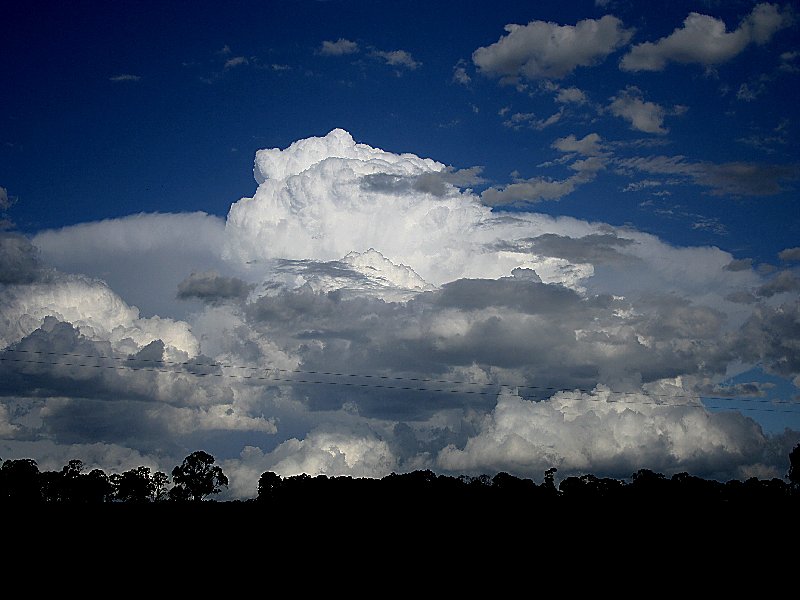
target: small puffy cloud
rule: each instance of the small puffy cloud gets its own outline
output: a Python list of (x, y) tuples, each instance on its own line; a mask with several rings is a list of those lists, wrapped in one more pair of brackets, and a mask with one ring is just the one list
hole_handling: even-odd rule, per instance
[(570, 87), (568, 88), (559, 88), (556, 95), (556, 101), (565, 104), (584, 104), (589, 101), (585, 93), (577, 87)]
[(665, 108), (652, 102), (645, 101), (642, 96), (641, 90), (634, 86), (629, 86), (624, 90), (620, 91), (616, 96), (612, 97), (608, 109), (612, 114), (628, 121), (633, 129), (647, 133), (666, 134), (668, 130), (663, 127), (663, 122), (667, 112)]
[(797, 63), (800, 58), (800, 51), (789, 51), (781, 54), (780, 57), (780, 61), (779, 70), (788, 73), (795, 73), (800, 71), (800, 68)]
[(137, 82), (141, 80), (141, 76), (130, 74), (122, 74), (110, 77), (109, 76), (109, 80), (113, 82)]
[(602, 140), (598, 133), (591, 133), (578, 140), (573, 133), (564, 138), (557, 139), (551, 146), (563, 152), (575, 152), (587, 156), (597, 156), (603, 153), (603, 149), (601, 144)]
[(179, 284), (177, 296), (180, 299), (196, 298), (209, 303), (216, 303), (228, 300), (245, 298), (253, 286), (235, 277), (222, 276), (214, 270), (200, 273), (193, 273)]
[(778, 256), (781, 261), (787, 261), (785, 262), (794, 261), (800, 261), (800, 247), (794, 247), (785, 249), (778, 253)]
[(507, 34), (489, 46), (479, 48), (473, 52), (472, 58), (479, 71), (486, 75), (499, 77), (508, 82), (517, 81), (520, 77), (531, 80), (540, 79), (562, 79), (580, 66), (591, 66), (600, 62), (631, 38), (633, 31), (624, 28), (622, 22), (614, 16), (607, 15), (598, 20), (588, 19), (580, 21), (574, 26), (541, 21), (532, 21), (526, 25), (509, 24), (505, 26)]
[(739, 54), (751, 43), (762, 45), (770, 40), (774, 33), (790, 24), (791, 18), (788, 10), (781, 11), (777, 4), (762, 3), (755, 6), (750, 14), (744, 18), (737, 29), (728, 32), (723, 20), (695, 12), (690, 13), (683, 23), (683, 27), (675, 29), (672, 34), (655, 42), (646, 42), (636, 45), (621, 59), (620, 68), (629, 71), (659, 71), (664, 69), (669, 62), (690, 63), (712, 66), (726, 62)]
[(390, 66), (402, 67), (413, 70), (422, 65), (414, 59), (410, 53), (404, 50), (384, 51), (374, 50), (372, 55), (382, 59)]
[(359, 45), (355, 42), (344, 38), (340, 38), (335, 41), (323, 41), (320, 50), (320, 54), (331, 56), (339, 56), (357, 53), (359, 50)]

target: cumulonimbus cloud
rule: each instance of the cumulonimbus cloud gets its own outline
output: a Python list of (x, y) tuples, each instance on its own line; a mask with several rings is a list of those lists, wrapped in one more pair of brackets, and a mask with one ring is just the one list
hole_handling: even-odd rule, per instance
[[(8, 269), (17, 264), (26, 276), (7, 279), (0, 288), (0, 363), (7, 386), (0, 399), (0, 456), (31, 451), (47, 465), (85, 450), (88, 461), (120, 468), (133, 460), (167, 472), (184, 457), (179, 452), (212, 431), (235, 498), (252, 496), (262, 471), (374, 477), (417, 468), (476, 473), (500, 470), (535, 477), (555, 465), (561, 474), (629, 475), (636, 467), (719, 476), (780, 475), (784, 452), (800, 433), (775, 439), (744, 414), (708, 410), (700, 397), (745, 365), (758, 365), (790, 381), (800, 376), (795, 273), (791, 268), (765, 274), (717, 247), (675, 247), (637, 229), (527, 212), (494, 211), (470, 188), (480, 177), (480, 168), (458, 169), (409, 153), (395, 153), (356, 142), (348, 132), (337, 128), (324, 135), (257, 152), (255, 160), (256, 193), (233, 203), (225, 220), (201, 214), (141, 215), (43, 233), (29, 240), (9, 235)], [(590, 176), (612, 159), (599, 134), (555, 140), (577, 176)], [(164, 309), (156, 313), (129, 303), (122, 266)], [(627, 165), (630, 169), (686, 170), (685, 160)]]

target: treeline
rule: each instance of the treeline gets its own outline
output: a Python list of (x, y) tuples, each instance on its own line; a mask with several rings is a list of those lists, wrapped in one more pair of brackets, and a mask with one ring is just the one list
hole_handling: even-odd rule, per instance
[[(799, 443), (790, 454), (786, 478), (732, 480), (725, 482), (700, 478), (685, 472), (668, 477), (648, 469), (641, 469), (632, 474), (630, 481), (586, 475), (566, 477), (556, 484), (557, 468), (546, 470), (541, 484), (503, 472), (494, 475), (466, 476), (439, 475), (429, 470), (419, 470), (401, 474), (393, 473), (382, 478), (355, 478), (347, 476), (301, 475), (282, 477), (269, 470), (259, 477), (256, 499), (226, 501), (219, 504), (265, 503), (290, 507), (311, 502), (372, 503), (415, 505), (419, 503), (452, 502), (466, 504), (494, 502), (568, 506), (573, 503), (593, 505), (630, 503), (655, 505), (687, 502), (736, 505), (757, 502), (777, 506), (787, 503), (800, 504), (800, 447)], [(155, 503), (195, 503), (212, 499), (230, 482), (211, 454), (197, 450), (172, 470), (171, 475), (142, 466), (118, 474), (106, 475), (100, 468), (85, 472), (81, 460), (71, 460), (59, 471), (41, 471), (33, 459), (4, 460), (0, 469), (0, 503), (26, 504), (89, 504), (120, 503), (141, 505)]]

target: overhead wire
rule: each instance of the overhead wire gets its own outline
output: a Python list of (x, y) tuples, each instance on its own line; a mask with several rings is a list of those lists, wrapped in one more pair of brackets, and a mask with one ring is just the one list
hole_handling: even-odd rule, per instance
[[(701, 398), (705, 400), (734, 400), (738, 402), (755, 402), (767, 404), (787, 404), (800, 407), (797, 402), (773, 399), (736, 396), (721, 396), (670, 394), (653, 392), (602, 390), (604, 394), (638, 396), (632, 400), (610, 400), (596, 396), (596, 389), (574, 388), (563, 388), (522, 384), (487, 383), (429, 378), (380, 375), (250, 366), (219, 363), (207, 363), (188, 361), (171, 361), (162, 359), (97, 355), (7, 348), (1, 352), (88, 359), (107, 360), (132, 363), (151, 363), (174, 367), (206, 367), (224, 369), (236, 369), (308, 375), (395, 381), (488, 387), (495, 388), (491, 391), (480, 389), (454, 389), (408, 386), (348, 381), (288, 378), (270, 375), (185, 371), (189, 375), (221, 377), (291, 384), (324, 385), (420, 392), (496, 396), (499, 388), (528, 389), (548, 392), (571, 391), (594, 395), (585, 400), (664, 406), (681, 406), (724, 410), (732, 407), (710, 406), (696, 402), (680, 404), (641, 400), (640, 396), (672, 398)], [(8, 362), (71, 367), (175, 373), (174, 369), (141, 366), (134, 364), (94, 364), (79, 362), (46, 361), (11, 357), (0, 355), (0, 361)], [(750, 410), (762, 412), (780, 412), (797, 413), (797, 410), (783, 410), (765, 407), (739, 407), (734, 410)]]

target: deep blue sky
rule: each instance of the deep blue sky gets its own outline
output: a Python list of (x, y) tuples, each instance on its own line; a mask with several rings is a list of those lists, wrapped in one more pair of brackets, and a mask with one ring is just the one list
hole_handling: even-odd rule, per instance
[[(5, 83), (0, 120), (0, 184), (16, 202), (6, 215), (24, 232), (143, 212), (203, 211), (224, 217), (231, 203), (253, 193), (252, 163), (256, 149), (282, 146), (341, 126), (358, 141), (394, 152), (411, 152), (462, 169), (481, 165), (486, 186), (507, 186), (513, 177), (565, 179), (571, 172), (562, 166), (539, 166), (562, 155), (550, 146), (556, 139), (598, 133), (606, 144), (640, 143), (640, 147), (616, 147), (614, 157), (682, 156), (685, 163), (719, 165), (742, 162), (762, 170), (774, 186), (764, 193), (712, 194), (715, 189), (675, 175), (636, 172), (622, 176), (610, 165), (592, 181), (561, 197), (528, 205), (534, 210), (620, 224), (629, 223), (678, 244), (715, 245), (756, 262), (775, 262), (777, 252), (796, 245), (800, 235), (796, 209), (797, 135), (797, 25), (779, 28), (764, 44), (752, 42), (719, 64), (670, 62), (659, 71), (622, 71), (618, 61), (632, 45), (669, 36), (693, 10), (721, 19), (732, 33), (753, 8), (753, 2), (518, 2), (318, 1), (294, 0), (279, 2), (49, 2), (5, 3), (0, 12), (5, 31), (0, 76)], [(523, 79), (525, 91), (477, 70), (471, 54), (500, 40), (506, 24), (542, 20), (565, 26), (611, 13), (635, 32), (628, 43), (591, 66), (579, 66), (558, 79)], [(643, 132), (601, 108), (627, 86), (637, 86), (642, 100), (664, 108), (663, 133)], [(538, 130), (533, 123), (553, 115), (561, 106), (543, 86), (546, 81), (585, 92), (587, 103), (569, 106), (559, 121)], [(322, 42), (341, 39), (357, 43), (357, 52), (337, 56), (321, 54)], [(391, 65), (373, 52), (405, 51), (418, 66)], [(643, 179), (660, 183), (634, 192), (623, 189)], [(467, 84), (453, 80), (458, 64), (470, 80)], [(511, 126), (503, 124), (513, 115), (533, 115)], [(682, 114), (669, 113), (676, 106), (685, 107)]]

